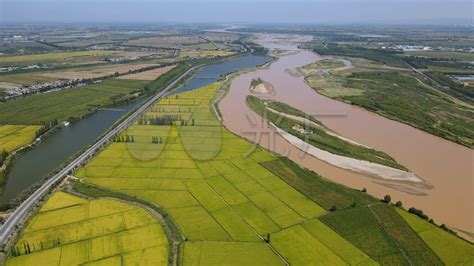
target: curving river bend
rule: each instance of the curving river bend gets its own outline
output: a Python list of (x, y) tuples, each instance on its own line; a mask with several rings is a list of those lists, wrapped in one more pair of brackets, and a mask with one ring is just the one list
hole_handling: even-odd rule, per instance
[[(445, 223), (468, 238), (473, 239), (474, 225), (474, 151), (468, 148), (429, 134), (405, 124), (388, 119), (354, 106), (320, 95), (306, 84), (303, 77), (295, 77), (287, 73), (286, 69), (294, 69), (321, 59), (322, 57), (310, 51), (300, 50), (287, 37), (280, 39), (276, 36), (262, 36), (259, 43), (270, 49), (275, 48), (297, 51), (297, 53), (281, 56), (267, 68), (239, 75), (232, 80), (230, 91), (219, 104), (225, 126), (233, 132), (280, 154), (286, 154), (292, 160), (304, 167), (311, 169), (325, 177), (353, 188), (360, 189), (365, 188), (373, 195), (380, 198), (387, 194), (391, 195), (394, 201), (402, 201), (405, 208), (414, 207), (420, 208), (438, 223)], [(388, 153), (400, 163), (431, 184), (429, 188), (406, 182), (396, 182), (372, 178), (336, 167), (308, 155), (304, 155), (299, 149), (285, 141), (282, 137), (266, 126), (246, 104), (246, 96), (250, 94), (249, 88), (251, 80), (259, 77), (272, 84), (276, 94), (263, 97), (273, 99), (289, 104), (308, 113), (319, 113), (318, 119), (331, 129), (343, 136), (357, 142)], [(262, 128), (271, 133), (263, 134), (260, 139), (255, 139), (255, 128)], [(269, 143), (270, 135), (274, 136), (274, 141)]]

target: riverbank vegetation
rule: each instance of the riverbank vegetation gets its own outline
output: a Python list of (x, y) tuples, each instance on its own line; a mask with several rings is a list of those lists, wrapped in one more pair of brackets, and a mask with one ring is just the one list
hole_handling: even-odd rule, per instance
[(360, 106), (386, 117), (403, 122), (433, 134), (472, 148), (474, 144), (474, 122), (473, 118), (474, 108), (470, 105), (460, 101), (421, 82), (419, 78), (415, 76), (408, 70), (400, 70), (394, 71), (394, 69), (375, 62), (356, 58), (346, 58), (352, 61), (353, 68), (335, 69), (328, 67), (311, 65), (313, 73), (306, 76), (308, 84), (322, 94), (342, 101)]
[[(247, 98), (247, 103), (255, 112), (280, 128), (314, 146), (331, 153), (356, 159), (368, 161), (407, 171), (405, 167), (399, 164), (391, 157), (386, 153), (348, 142), (333, 135), (328, 134), (328, 130), (322, 127), (317, 127), (311, 124), (307, 124), (303, 121), (298, 121), (270, 111), (266, 107), (263, 101), (256, 97), (248, 95)], [(281, 112), (288, 111), (301, 118), (305, 119), (309, 115), (300, 116), (303, 112), (287, 105), (283, 103), (270, 104), (277, 111)], [(322, 124), (318, 121), (318, 125)]]

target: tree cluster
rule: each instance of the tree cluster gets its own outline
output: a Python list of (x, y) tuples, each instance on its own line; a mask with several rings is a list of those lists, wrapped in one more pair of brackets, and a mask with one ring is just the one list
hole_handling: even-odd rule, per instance
[(122, 142), (129, 143), (134, 142), (134, 136), (132, 135), (124, 135), (126, 136), (120, 135), (122, 136), (116, 136), (113, 138), (113, 142)]
[(59, 123), (57, 119), (54, 119), (49, 122), (45, 123), (36, 131), (35, 136), (37, 138), (39, 137), (50, 129), (57, 125)]
[(162, 137), (159, 137), (159, 138), (155, 136), (152, 136), (152, 143), (155, 144), (159, 144), (163, 143), (163, 141)]

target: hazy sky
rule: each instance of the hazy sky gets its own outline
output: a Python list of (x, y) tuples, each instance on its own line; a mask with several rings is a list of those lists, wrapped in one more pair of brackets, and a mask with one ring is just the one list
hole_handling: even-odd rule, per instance
[(350, 23), (420, 24), (447, 24), (472, 23), (473, 13), (473, 0), (292, 0), (193, 0), (43, 0), (0, 0), (0, 22), (139, 22), (244, 22), (253, 23), (257, 22), (308, 23), (337, 23), (341, 24)]

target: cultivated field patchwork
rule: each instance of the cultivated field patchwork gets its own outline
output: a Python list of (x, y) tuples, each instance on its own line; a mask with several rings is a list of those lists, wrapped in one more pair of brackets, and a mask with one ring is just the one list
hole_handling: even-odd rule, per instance
[(474, 249), (472, 245), (466, 241), (459, 238), (433, 225), (428, 222), (418, 218), (418, 217), (403, 210), (397, 210), (400, 216), (404, 218), (405, 220), (440, 258), (446, 265), (468, 265), (474, 263)]
[(120, 265), (159, 265), (168, 265), (168, 240), (157, 219), (142, 208), (110, 199), (98, 199), (90, 200), (62, 192), (56, 192), (46, 202), (35, 216), (31, 219), (22, 233), (16, 245), (12, 248), (11, 255), (7, 262), (7, 266), (24, 265)]
[[(252, 261), (266, 264), (285, 263), (275, 252), (284, 254), (284, 259), (291, 261), (296, 258), (292, 250), (277, 245), (277, 251), (267, 243), (269, 237), (278, 239), (279, 234), (290, 227), (301, 228), (300, 224), (314, 219), (326, 213), (324, 209), (298, 192), (260, 164), (278, 159), (269, 153), (234, 135), (223, 128), (212, 112), (210, 105), (219, 84), (214, 84), (203, 88), (164, 98), (155, 105), (113, 143), (86, 166), (75, 174), (86, 182), (138, 197), (163, 207), (169, 212), (186, 238), (183, 259), (184, 263), (200, 261), (204, 265), (224, 262), (228, 263), (230, 254), (242, 254), (238, 256), (232, 256), (231, 264), (240, 264)], [(330, 257), (321, 257), (321, 262), (330, 263), (338, 257), (337, 252), (321, 243)], [(355, 254), (364, 260), (371, 261), (368, 257), (340, 237), (340, 242), (351, 247)], [(332, 231), (321, 223), (325, 230)]]
[(69, 89), (65, 89), (58, 92), (45, 93), (37, 94), (4, 103), (0, 103), (0, 123), (38, 124), (42, 123), (49, 122), (55, 119), (62, 121), (71, 117), (84, 115), (96, 108), (124, 101), (134, 97), (132, 92), (141, 92), (149, 81), (131, 80), (123, 80), (114, 79), (82, 87), (77, 87)]
[[(203, 88), (165, 97), (160, 100), (86, 165), (73, 174), (83, 182), (127, 195), (163, 208), (183, 236), (178, 259), (184, 265), (277, 265), (281, 264), (304, 265), (314, 264), (335, 265), (371, 265), (393, 263), (405, 265), (426, 261), (433, 265), (442, 264), (436, 247), (427, 237), (417, 234), (417, 228), (397, 214), (393, 206), (383, 203), (366, 194), (329, 181), (310, 171), (299, 167), (288, 159), (277, 157), (228, 131), (221, 125), (212, 107), (219, 84), (213, 84)], [(54, 259), (62, 252), (63, 243), (85, 238), (83, 230), (93, 228), (92, 233), (120, 229), (123, 224), (111, 218), (117, 215), (105, 207), (99, 212), (92, 212), (90, 206), (93, 202), (106, 201), (105, 205), (118, 202), (110, 199), (88, 201), (63, 193), (56, 193), (32, 220), (16, 245), (19, 255), (28, 251), (28, 243), (35, 243), (35, 248), (50, 242), (50, 248), (40, 252), (34, 260), (54, 263)], [(108, 265), (120, 265), (120, 258), (127, 259), (129, 251), (107, 246), (101, 249), (98, 255), (93, 252), (86, 257)], [(167, 247), (163, 231), (153, 219), (137, 210), (128, 219), (135, 224), (147, 223), (147, 227), (155, 226), (164, 240), (163, 247)], [(85, 226), (67, 231), (60, 225), (81, 223), (86, 218), (99, 214), (98, 220), (107, 219), (107, 226)], [(470, 260), (472, 246), (461, 246), (457, 254), (459, 262)], [(29, 258), (33, 253), (11, 258), (8, 262)], [(138, 244), (140, 249), (157, 248)], [(112, 240), (99, 245), (114, 245)], [(77, 260), (85, 260), (84, 255), (78, 255)], [(146, 233), (154, 239), (157, 233)], [(167, 261), (164, 254), (158, 262)], [(133, 212), (113, 207), (124, 213)], [(58, 242), (62, 250), (57, 251)]]

